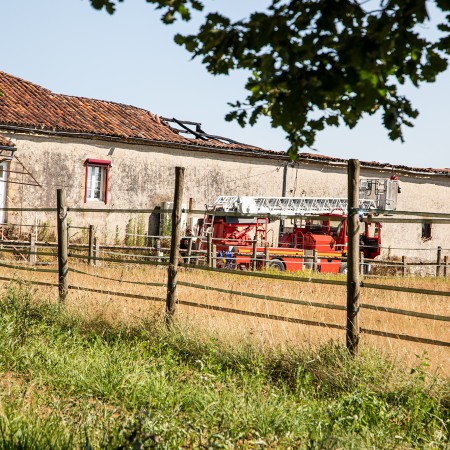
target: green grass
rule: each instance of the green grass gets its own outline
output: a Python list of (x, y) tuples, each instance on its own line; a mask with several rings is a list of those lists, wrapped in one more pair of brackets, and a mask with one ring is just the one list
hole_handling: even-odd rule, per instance
[(398, 368), (385, 357), (368, 348), (360, 358), (353, 359), (338, 345), (330, 343), (320, 348), (262, 351), (247, 343), (236, 347), (195, 330), (186, 330), (179, 324), (169, 333), (160, 324), (159, 318), (147, 318), (140, 327), (124, 325), (120, 327), (71, 315), (47, 302), (34, 299), (28, 286), (13, 284), (0, 301), (0, 449), (131, 448), (299, 448), (312, 449), (345, 448), (447, 448), (448, 442), (450, 397), (448, 382), (426, 373), (426, 359), (423, 355), (414, 369)]

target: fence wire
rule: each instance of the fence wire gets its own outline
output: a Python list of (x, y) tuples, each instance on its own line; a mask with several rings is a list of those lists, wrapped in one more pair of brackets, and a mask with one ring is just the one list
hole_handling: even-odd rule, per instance
[(0, 262), (0, 267), (10, 268), (12, 269), (25, 271), (38, 272), (54, 273), (58, 273), (58, 270), (54, 269), (45, 269), (33, 267), (29, 265), (25, 267), (25, 266), (16, 265), (3, 263), (4, 262)]
[[(323, 303), (312, 302), (303, 300), (297, 300), (251, 293), (225, 289), (185, 282), (179, 281), (177, 284), (181, 286), (185, 286), (210, 291), (214, 291), (252, 298), (289, 304), (294, 304), (322, 308), (347, 311), (347, 307), (342, 305), (338, 305)], [(450, 316), (444, 316), (399, 309), (362, 303), (359, 307), (363, 308), (383, 312), (402, 315), (442, 321), (450, 322)]]

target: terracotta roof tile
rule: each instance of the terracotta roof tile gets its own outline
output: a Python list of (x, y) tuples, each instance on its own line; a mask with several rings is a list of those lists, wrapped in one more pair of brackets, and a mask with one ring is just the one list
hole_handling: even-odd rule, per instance
[(151, 141), (158, 141), (179, 144), (184, 144), (233, 150), (262, 151), (257, 147), (241, 144), (234, 144), (211, 138), (206, 140), (184, 137), (163, 121), (150, 112), (140, 108), (112, 102), (65, 95), (55, 94), (49, 90), (32, 83), (0, 71), (0, 89), (4, 94), (0, 99), (0, 123), (4, 125), (11, 125), (51, 131), (62, 131), (130, 139), (136, 138)]

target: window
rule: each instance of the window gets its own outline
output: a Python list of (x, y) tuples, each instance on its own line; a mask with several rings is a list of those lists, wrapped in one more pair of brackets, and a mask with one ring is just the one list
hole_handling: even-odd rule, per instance
[(379, 228), (381, 224), (375, 223), (366, 223), (366, 237), (373, 238), (378, 238), (379, 236)]
[(110, 161), (102, 160), (87, 159), (85, 162), (86, 170), (85, 195), (85, 203), (88, 201), (98, 201), (103, 202), (106, 204), (108, 200), (108, 180), (111, 163)]
[(425, 241), (431, 240), (432, 236), (431, 232), (432, 226), (431, 228), (431, 223), (423, 223), (422, 226), (422, 240)]
[(106, 201), (106, 182), (105, 184), (106, 167), (98, 166), (87, 166), (87, 191), (86, 200), (97, 200)]

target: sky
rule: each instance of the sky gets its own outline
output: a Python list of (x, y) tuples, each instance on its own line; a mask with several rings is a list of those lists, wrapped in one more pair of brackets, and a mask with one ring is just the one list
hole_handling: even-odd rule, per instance
[[(268, 119), (260, 120), (255, 126), (242, 128), (236, 123), (227, 123), (223, 118), (230, 108), (226, 103), (245, 98), (245, 72), (239, 72), (226, 76), (213, 76), (207, 73), (200, 60), (191, 60), (190, 54), (172, 41), (176, 32), (193, 33), (201, 22), (201, 14), (188, 24), (178, 22), (172, 26), (163, 25), (160, 20), (161, 13), (143, 0), (124, 0), (113, 15), (92, 9), (88, 0), (0, 0), (0, 16), (2, 24), (0, 70), (32, 82), (57, 93), (113, 101), (143, 108), (161, 116), (200, 122), (205, 132), (228, 137), (237, 141), (271, 150), (286, 151), (289, 145), (282, 130), (272, 128)], [(404, 92), (420, 112), (414, 127), (405, 129), (405, 143), (390, 141), (378, 115), (366, 118), (353, 130), (344, 127), (331, 128), (320, 133), (314, 147), (319, 154), (342, 158), (350, 158), (416, 167), (450, 168), (450, 69), (438, 77), (436, 82), (419, 88), (406, 87)], [(267, 4), (268, 0), (205, 0), (211, 10), (216, 9), (237, 19), (246, 16), (248, 12)], [(433, 26), (423, 28), (424, 34), (434, 35)]]

